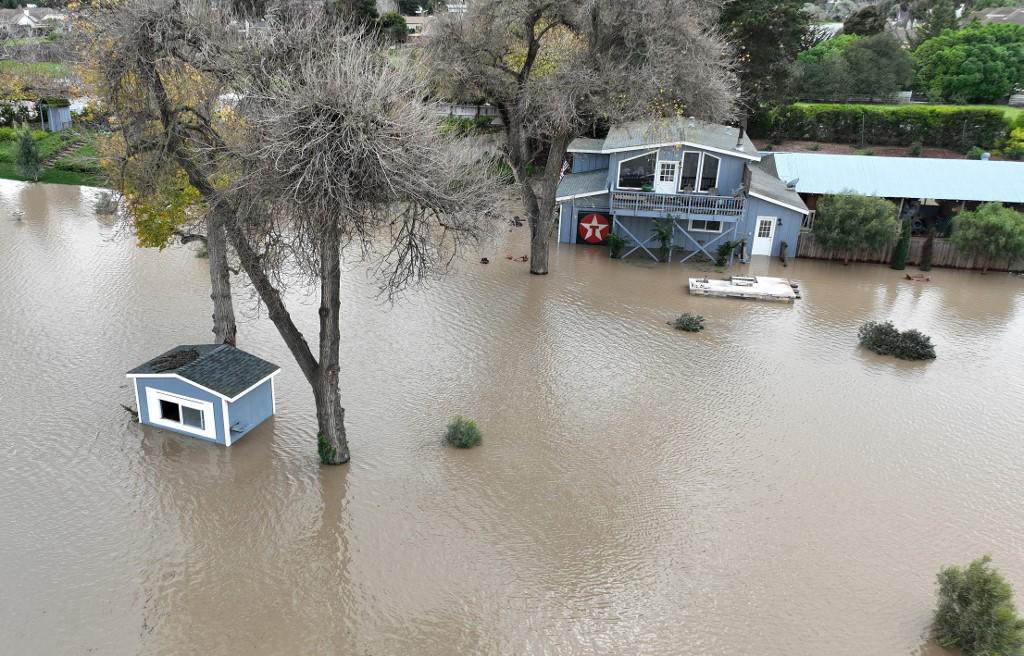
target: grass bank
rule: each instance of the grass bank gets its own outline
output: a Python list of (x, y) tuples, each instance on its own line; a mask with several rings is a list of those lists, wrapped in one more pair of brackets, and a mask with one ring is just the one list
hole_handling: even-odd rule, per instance
[[(62, 184), (97, 186), (102, 183), (97, 144), (98, 134), (91, 132), (66, 131), (58, 133), (51, 133), (40, 131), (33, 131), (42, 159), (47, 162), (62, 150), (75, 145), (80, 145), (74, 152), (69, 152), (56, 159), (43, 169), (38, 181)], [(0, 178), (22, 181), (29, 180), (18, 172), (15, 163), (17, 155), (17, 140), (9, 137), (14, 131), (0, 128)]]

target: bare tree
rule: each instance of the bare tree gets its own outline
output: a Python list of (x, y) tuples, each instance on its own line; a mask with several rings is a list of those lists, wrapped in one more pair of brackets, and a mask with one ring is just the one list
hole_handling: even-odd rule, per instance
[[(268, 28), (245, 40), (230, 29), (225, 19), (200, 0), (123, 0), (94, 16), (94, 45), (108, 103), (118, 120), (127, 157), (146, 153), (180, 168), (201, 196), (211, 217), (223, 225), (228, 239), (267, 312), (313, 390), (319, 427), (318, 444), (322, 463), (347, 463), (349, 453), (339, 386), (341, 258), (365, 260), (380, 281), (381, 294), (390, 298), (408, 285), (444, 271), (461, 245), (488, 237), (492, 224), (488, 217), (496, 195), (488, 169), (474, 163), (454, 139), (440, 136), (432, 110), (421, 103), (425, 85), (410, 65), (389, 62), (373, 40), (338, 26), (316, 8), (270, 8)], [(286, 284), (307, 284), (320, 287), (318, 350), (316, 356), (292, 318), (282, 296)], [(240, 100), (226, 107), (191, 104), (188, 99), (195, 85), (232, 91)]]
[[(441, 18), (426, 48), (437, 83), (453, 95), (476, 95), (496, 106), (504, 123), (506, 154), (520, 189), (531, 226), (531, 273), (548, 273), (548, 246), (560, 173), (570, 141), (597, 126), (637, 119), (684, 114), (718, 121), (732, 117), (739, 90), (729, 47), (717, 31), (718, 2), (705, 0), (475, 0), (467, 14), (449, 14)], [(542, 163), (540, 175), (531, 175), (535, 160)]]

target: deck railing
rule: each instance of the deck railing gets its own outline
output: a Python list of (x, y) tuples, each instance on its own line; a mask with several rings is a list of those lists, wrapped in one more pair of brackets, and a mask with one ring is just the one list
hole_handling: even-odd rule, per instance
[(707, 194), (662, 194), (643, 192), (612, 192), (611, 210), (661, 212), (687, 214), (721, 216), (740, 216), (744, 213), (744, 197), (705, 195)]

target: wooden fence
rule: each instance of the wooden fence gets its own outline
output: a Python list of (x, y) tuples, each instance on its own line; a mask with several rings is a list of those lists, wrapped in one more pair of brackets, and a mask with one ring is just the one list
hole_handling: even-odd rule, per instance
[[(949, 238), (934, 238), (932, 266), (966, 269), (981, 269), (984, 264), (983, 260), (961, 254)], [(816, 259), (843, 259), (841, 254), (837, 254), (819, 244), (812, 233), (808, 231), (801, 231), (797, 246), (797, 257)], [(851, 256), (849, 261), (883, 263), (890, 263), (896, 243), (880, 251), (870, 251), (866, 250), (855, 252)], [(908, 264), (918, 265), (925, 237), (912, 237), (907, 260)], [(1015, 263), (1010, 268), (1004, 260), (990, 263), (989, 270), (996, 271), (1024, 271), (1024, 261)]]

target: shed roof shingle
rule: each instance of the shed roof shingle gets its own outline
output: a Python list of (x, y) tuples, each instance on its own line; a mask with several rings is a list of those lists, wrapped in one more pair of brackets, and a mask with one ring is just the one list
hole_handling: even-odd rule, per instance
[[(128, 372), (137, 375), (173, 373), (191, 382), (229, 398), (233, 398), (278, 370), (278, 366), (230, 345), (202, 344), (178, 346), (152, 359)], [(164, 367), (171, 357), (184, 351), (195, 351), (199, 356), (181, 365), (170, 368)]]

